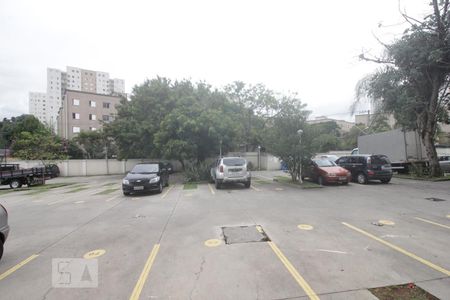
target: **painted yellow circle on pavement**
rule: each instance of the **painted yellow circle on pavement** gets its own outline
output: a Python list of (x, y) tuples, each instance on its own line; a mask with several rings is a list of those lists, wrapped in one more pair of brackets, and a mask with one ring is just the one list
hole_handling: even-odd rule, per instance
[(221, 241), (218, 239), (210, 239), (204, 242), (204, 244), (205, 246), (210, 247), (216, 247), (220, 245), (221, 245)]
[(380, 224), (392, 226), (395, 225), (395, 222), (388, 220), (379, 220), (379, 222)]
[(304, 224), (299, 224), (297, 227), (302, 230), (312, 230), (313, 228), (313, 226), (312, 225)]
[(98, 250), (93, 250), (89, 252), (86, 253), (83, 257), (83, 258), (88, 259), (96, 258), (105, 254), (106, 252), (106, 250), (102, 249), (96, 249)]

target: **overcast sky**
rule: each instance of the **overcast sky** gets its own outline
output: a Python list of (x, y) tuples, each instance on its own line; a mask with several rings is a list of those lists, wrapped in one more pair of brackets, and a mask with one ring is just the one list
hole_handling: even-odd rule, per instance
[(130, 92), (133, 86), (158, 75), (176, 79), (204, 80), (219, 88), (237, 79), (251, 84), (262, 83), (269, 88), (283, 93), (296, 92), (315, 116), (324, 115), (340, 119), (351, 119), (348, 113), (350, 104), (354, 101), (354, 87), (358, 80), (375, 69), (376, 64), (359, 61), (358, 56), (363, 50), (375, 54), (383, 51), (373, 35), (387, 42), (399, 36), (406, 25), (399, 12), (399, 7), (415, 17), (422, 18), (429, 10), (428, 1), (418, 0), (374, 0), (312, 1), (300, 0), (264, 1), (260, 0), (218, 1), (213, 0), (147, 1), (116, 1), (106, 0), (48, 1), (0, 0), (0, 118), (28, 113), (28, 91), (46, 91), (46, 68), (50, 67), (64, 70), (68, 66), (109, 72), (111, 77), (125, 79), (126, 91)]

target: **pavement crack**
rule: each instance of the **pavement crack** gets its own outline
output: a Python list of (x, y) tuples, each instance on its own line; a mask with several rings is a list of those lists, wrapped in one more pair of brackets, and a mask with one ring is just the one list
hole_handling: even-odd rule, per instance
[(199, 271), (194, 273), (195, 277), (196, 277), (195, 280), (194, 285), (190, 293), (189, 299), (192, 299), (192, 295), (193, 293), (196, 289), (198, 280), (199, 280), (202, 272), (203, 272), (206, 261), (204, 256), (202, 256), (202, 260), (200, 264)]

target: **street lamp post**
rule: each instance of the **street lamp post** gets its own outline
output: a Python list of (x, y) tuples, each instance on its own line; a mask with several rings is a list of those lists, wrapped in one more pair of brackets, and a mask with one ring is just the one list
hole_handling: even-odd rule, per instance
[(221, 139), (219, 143), (220, 145), (220, 149), (219, 150), (220, 152), (219, 157), (222, 158), (222, 141)]
[(301, 156), (302, 158), (301, 145), (301, 139), (303, 131), (304, 130), (300, 129), (297, 132), (297, 133), (299, 136), (299, 179), (300, 183), (303, 183), (302, 176), (302, 161)]
[(262, 170), (261, 169), (260, 167), (261, 161), (261, 147), (262, 146), (258, 145), (258, 171)]

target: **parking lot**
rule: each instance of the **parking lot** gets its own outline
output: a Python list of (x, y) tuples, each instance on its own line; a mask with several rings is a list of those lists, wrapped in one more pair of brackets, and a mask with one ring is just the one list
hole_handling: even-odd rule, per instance
[[(389, 184), (372, 183), (367, 185), (330, 186), (307, 189), (271, 180), (279, 172), (255, 172), (251, 189), (236, 184), (217, 191), (212, 184), (199, 184), (195, 189), (184, 189), (179, 179), (174, 181), (160, 194), (123, 196), (120, 187), (122, 176), (58, 178), (47, 183), (74, 183), (38, 192), (32, 190), (16, 192), (0, 193), (0, 202), (8, 211), (11, 230), (0, 265), (0, 298), (5, 299), (312, 299), (376, 299), (367, 289), (412, 282), (441, 299), (450, 299), (450, 182), (429, 182), (395, 179)], [(52, 285), (52, 258), (81, 258), (91, 256), (98, 261), (98, 288), (57, 288)]]

